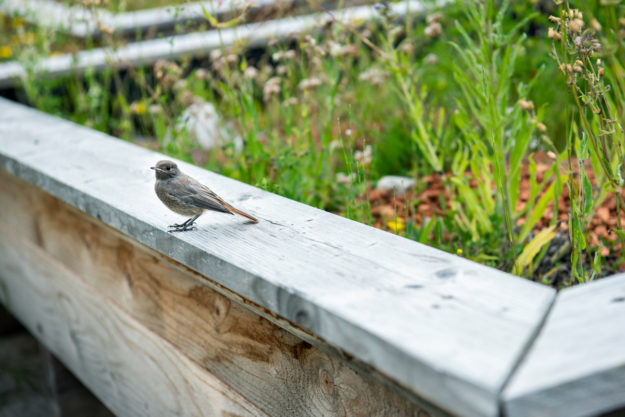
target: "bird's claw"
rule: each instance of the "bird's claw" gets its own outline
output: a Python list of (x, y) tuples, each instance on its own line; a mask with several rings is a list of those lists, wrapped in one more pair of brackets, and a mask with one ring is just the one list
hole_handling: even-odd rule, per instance
[(187, 225), (181, 224), (175, 224), (173, 225), (167, 226), (171, 229), (167, 231), (171, 233), (177, 232), (190, 231), (196, 229), (195, 225), (191, 224)]

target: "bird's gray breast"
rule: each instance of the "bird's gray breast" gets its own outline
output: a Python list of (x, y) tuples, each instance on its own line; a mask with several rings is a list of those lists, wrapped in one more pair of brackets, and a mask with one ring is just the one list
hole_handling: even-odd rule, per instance
[(155, 190), (158, 197), (169, 209), (179, 214), (186, 216), (193, 216), (202, 212), (203, 209), (188, 203), (181, 198), (180, 188), (182, 184), (178, 184), (172, 178), (167, 180), (157, 180), (155, 186)]

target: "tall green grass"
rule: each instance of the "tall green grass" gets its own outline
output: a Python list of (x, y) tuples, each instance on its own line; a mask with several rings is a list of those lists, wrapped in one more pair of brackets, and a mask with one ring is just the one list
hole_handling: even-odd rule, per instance
[[(330, 25), (315, 34), (301, 34), (282, 42), (270, 42), (264, 54), (248, 53), (242, 44), (216, 51), (205, 61), (160, 62), (153, 68), (133, 68), (121, 74), (113, 69), (54, 81), (33, 75), (26, 80), (23, 98), (41, 109), (156, 149), (276, 193), (369, 224), (376, 222), (367, 196), (377, 179), (389, 173), (417, 178), (417, 190), (423, 189), (423, 179), (435, 174), (443, 177), (442, 213), (415, 224), (411, 216), (420, 201), (407, 201), (406, 209), (382, 220), (394, 232), (498, 268), (532, 277), (558, 230), (557, 217), (542, 231), (536, 227), (548, 209), (568, 193), (572, 206), (568, 223), (573, 281), (592, 280), (601, 270), (603, 247), (588, 245), (589, 221), (607, 194), (622, 190), (625, 83), (622, 76), (624, 13), (619, 6), (585, 3), (581, 47), (567, 22), (570, 7), (563, 5), (544, 11), (536, 3), (486, 0), (454, 3), (437, 12), (400, 19), (382, 10), (377, 21)], [(209, 151), (202, 150), (180, 117), (191, 104), (214, 103), (225, 136), (241, 137), (242, 147), (226, 142)], [(532, 154), (536, 151), (549, 152), (554, 162), (538, 182)], [(530, 173), (529, 204), (519, 204), (519, 184), (523, 167)], [(589, 160), (598, 182), (593, 189), (585, 172)], [(603, 45), (602, 50), (582, 51), (594, 42)], [(622, 224), (613, 232), (624, 238)], [(560, 21), (548, 20), (552, 12)], [(550, 26), (561, 39), (554, 39)]]

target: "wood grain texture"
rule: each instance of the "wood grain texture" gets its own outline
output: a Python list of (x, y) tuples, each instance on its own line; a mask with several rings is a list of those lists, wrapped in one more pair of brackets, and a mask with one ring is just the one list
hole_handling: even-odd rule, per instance
[(92, 390), (104, 404), (118, 416), (145, 416), (168, 415), (191, 416), (261, 416), (265, 414), (207, 371), (172, 347), (170, 343), (145, 327), (114, 303), (96, 291), (63, 265), (34, 244), (25, 240), (5, 223), (0, 221), (0, 276), (3, 288), (1, 299), (29, 330), (34, 334)]
[(616, 276), (564, 290), (559, 295), (544, 327), (519, 369), (504, 392), (504, 403), (506, 415), (510, 417), (532, 416), (561, 417), (592, 416), (618, 408), (625, 407), (625, 273)]
[(209, 186), (229, 203), (261, 219), (258, 225), (245, 224), (232, 216), (202, 216), (196, 232), (169, 235), (165, 226), (181, 219), (161, 205), (154, 193), (151, 165), (165, 156), (76, 125), (0, 99), (0, 166), (168, 257), (205, 276), (242, 297), (302, 327), (372, 367), (423, 398), (454, 413), (469, 416), (496, 416), (499, 391), (541, 322), (555, 295), (553, 290), (388, 233), (368, 227), (180, 162), (181, 169)]
[(443, 416), (442, 412), (423, 404), (419, 406), (397, 393), (377, 383), (370, 377), (354, 371), (342, 361), (323, 352), (254, 313), (232, 294), (228, 297), (215, 290), (215, 285), (205, 278), (169, 261), (163, 256), (136, 242), (121, 235), (99, 221), (77, 210), (26, 182), (10, 175), (5, 175), (4, 187), (0, 191), (0, 200), (6, 202), (0, 216), (0, 221), (19, 226), (19, 235), (39, 247), (78, 276), (96, 291), (115, 303), (151, 331), (171, 343), (176, 349), (208, 370), (269, 415), (289, 417), (294, 416)]

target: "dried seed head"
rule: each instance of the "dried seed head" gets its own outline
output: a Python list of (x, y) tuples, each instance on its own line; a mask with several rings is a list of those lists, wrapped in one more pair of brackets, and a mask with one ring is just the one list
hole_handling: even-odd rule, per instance
[(286, 106), (293, 106), (298, 104), (298, 99), (295, 97), (291, 97), (287, 99), (282, 103)]
[(518, 103), (522, 110), (529, 111), (530, 111), (534, 110), (534, 103), (531, 101), (520, 99), (518, 102)]
[(318, 87), (322, 84), (322, 81), (318, 78), (314, 77), (314, 78), (307, 79), (303, 79), (299, 84), (299, 88), (304, 91), (308, 90), (312, 90)]
[(580, 33), (584, 26), (584, 22), (583, 20), (579, 18), (574, 18), (576, 19), (569, 20), (568, 25), (569, 31), (572, 33)]
[(403, 28), (400, 26), (396, 26), (392, 28), (391, 28), (388, 33), (388, 40), (392, 42), (393, 42), (400, 38), (403, 34)]
[(568, 17), (571, 19), (583, 19), (583, 15), (582, 12), (577, 9), (569, 9), (568, 13)]
[(601, 77), (604, 75), (604, 68), (602, 67), (603, 68), (599, 68), (598, 72), (598, 76)]
[(405, 40), (401, 43), (400, 48), (400, 50), (403, 52), (407, 53), (411, 53), (415, 50), (415, 46), (413, 42), (409, 40)]
[(583, 67), (580, 66), (576, 64), (573, 66), (573, 70), (578, 73), (584, 72), (583, 71)]
[(280, 77), (272, 77), (266, 82), (263, 88), (263, 96), (265, 101), (267, 101), (274, 95), (278, 95), (281, 91), (281, 81)]
[(551, 15), (550, 15), (548, 19), (552, 22), (555, 23), (560, 23), (561, 21), (561, 19), (555, 16)]
[(367, 145), (362, 151), (359, 150), (355, 151), (354, 155), (354, 159), (358, 162), (365, 166), (369, 165), (371, 163), (372, 157), (372, 149), (371, 145)]
[(358, 56), (358, 47), (354, 44), (341, 45), (341, 44), (331, 41), (329, 43), (329, 54), (334, 57), (347, 56)]
[(190, 107), (193, 104), (198, 100), (202, 100), (197, 97), (190, 91), (186, 90), (187, 91), (184, 91), (180, 94), (179, 99), (180, 103), (186, 108)]
[(245, 78), (250, 79), (256, 79), (258, 75), (258, 71), (256, 67), (252, 66), (250, 66), (245, 69), (244, 74), (243, 74)]
[(426, 55), (423, 61), (424, 64), (432, 65), (436, 65), (438, 62), (438, 57), (437, 55), (433, 53), (428, 53), (430, 54)]
[(599, 23), (597, 19), (593, 18), (590, 22), (590, 27), (597, 32), (601, 31), (602, 27), (600, 23)]
[(370, 83), (373, 85), (379, 85), (383, 84), (386, 79), (390, 76), (389, 72), (376, 68), (372, 68), (360, 74), (358, 78), (361, 81), (365, 81)]
[(429, 15), (426, 17), (426, 21), (427, 25), (431, 25), (431, 24), (440, 22), (442, 19), (443, 15), (440, 13), (435, 13), (430, 15)]
[(544, 133), (545, 131), (546, 133), (547, 129), (546, 125), (540, 122), (536, 124), (536, 126), (539, 131)]
[(180, 91), (185, 89), (186, 85), (186, 80), (184, 79), (180, 79), (176, 81), (175, 81), (173, 85), (173, 89), (176, 91)]
[(220, 57), (221, 59), (222, 54), (221, 50), (217, 49), (211, 51), (209, 57), (210, 55), (210, 60), (213, 62), (217, 61)]
[(551, 27), (549, 27), (548, 30), (548, 36), (550, 39), (561, 40), (561, 36), (559, 32), (555, 30)]
[(99, 30), (103, 33), (109, 35), (113, 34), (114, 30), (106, 26), (102, 25), (100, 25)]
[(425, 35), (429, 38), (434, 38), (440, 36), (442, 33), (442, 28), (441, 24), (437, 22), (433, 22), (433, 23), (426, 27), (424, 31)]
[(353, 172), (348, 175), (347, 175), (342, 172), (338, 172), (336, 175), (336, 181), (342, 184), (346, 185), (351, 183), (355, 181), (356, 179), (356, 174)]
[(583, 67), (583, 62), (580, 60), (576, 60), (575, 63), (577, 65)]
[(582, 41), (583, 41), (581, 36), (577, 36), (574, 40), (574, 43), (577, 48), (580, 48), (582, 45)]
[(196, 78), (200, 80), (207, 80), (209, 77), (209, 72), (206, 70), (202, 68), (199, 68), (195, 73)]
[(153, 115), (155, 115), (159, 114), (163, 112), (163, 108), (159, 105), (157, 104), (153, 104), (148, 107), (148, 112)]

